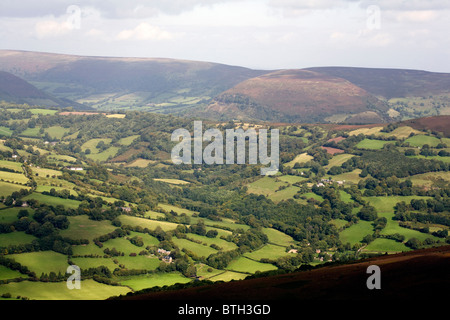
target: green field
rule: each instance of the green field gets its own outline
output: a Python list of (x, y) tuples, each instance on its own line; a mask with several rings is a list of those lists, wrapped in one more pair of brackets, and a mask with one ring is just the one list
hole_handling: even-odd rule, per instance
[(361, 169), (355, 169), (355, 170), (337, 175), (332, 176), (334, 181), (343, 181), (347, 184), (349, 183), (353, 184), (357, 184), (360, 180), (362, 180), (364, 179), (360, 177)]
[(38, 127), (34, 127), (36, 128), (28, 128), (19, 134), (22, 136), (27, 137), (39, 137), (41, 136), (40, 132), (40, 128)]
[(308, 179), (301, 176), (288, 175), (285, 175), (277, 177), (279, 180), (292, 184), (299, 182), (305, 181)]
[(24, 185), (28, 182), (29, 179), (23, 174), (8, 172), (4, 171), (0, 171), (0, 180), (5, 181), (5, 182), (16, 183)]
[(338, 154), (334, 156), (333, 157), (330, 161), (329, 159), (329, 164), (326, 166), (323, 167), (328, 170), (329, 169), (334, 166), (340, 166), (345, 162), (355, 156), (355, 155), (350, 154), (346, 154), (342, 153), (344, 154)]
[(98, 221), (90, 220), (88, 216), (81, 215), (79, 216), (69, 216), (68, 219), (70, 223), (68, 229), (60, 231), (60, 235), (73, 239), (86, 239), (91, 240), (97, 237), (111, 232), (116, 229), (109, 220)]
[(180, 239), (175, 237), (171, 240), (175, 243), (175, 245), (181, 249), (186, 249), (195, 253), (200, 257), (205, 257), (205, 258), (212, 254), (217, 253), (217, 250), (216, 250), (212, 248), (207, 245), (200, 244), (186, 239)]
[(119, 217), (119, 219), (123, 225), (128, 225), (134, 227), (139, 226), (143, 228), (147, 228), (150, 230), (155, 230), (158, 226), (162, 228), (162, 230), (167, 231), (173, 230), (176, 229), (177, 225), (176, 223), (167, 222), (163, 221), (159, 221), (129, 216), (123, 215)]
[(227, 282), (233, 280), (241, 280), (245, 279), (248, 275), (249, 274), (231, 271), (224, 271), (226, 272), (222, 272), (209, 278), (208, 279), (208, 280), (215, 281), (222, 281)]
[(304, 163), (305, 163), (313, 159), (314, 158), (306, 153), (302, 153), (302, 154), (297, 155), (293, 160), (285, 164), (285, 166), (292, 167), (297, 163), (301, 164)]
[(255, 273), (258, 271), (262, 272), (266, 271), (275, 270), (277, 269), (277, 267), (271, 264), (263, 263), (252, 260), (245, 257), (241, 257), (231, 262), (226, 269), (229, 270), (244, 273)]
[(412, 182), (414, 187), (415, 186), (427, 186), (425, 187), (437, 186), (438, 184), (442, 184), (449, 183), (450, 181), (450, 172), (430, 172), (428, 173), (414, 175), (409, 178)]
[(7, 258), (13, 259), (18, 262), (22, 265), (26, 266), (39, 277), (43, 273), (49, 274), (51, 272), (55, 272), (57, 275), (60, 271), (63, 275), (66, 271), (68, 266), (67, 256), (53, 251), (40, 251), (38, 252), (32, 252), (17, 254), (7, 255)]
[(183, 180), (177, 179), (153, 179), (156, 181), (164, 182), (166, 183), (178, 185), (182, 185), (189, 184), (189, 182)]
[(115, 157), (120, 149), (119, 147), (111, 147), (100, 153), (96, 153), (88, 155), (87, 157), (92, 160), (102, 162), (104, 162), (111, 158)]
[(48, 134), (51, 138), (59, 140), (63, 138), (64, 135), (70, 132), (70, 129), (64, 128), (60, 126), (53, 126), (44, 130), (44, 132), (48, 133)]
[(288, 246), (295, 243), (294, 239), (290, 236), (282, 232), (272, 228), (263, 228), (262, 230), (268, 237), (268, 242), (274, 244), (287, 247)]
[[(13, 270), (10, 269), (4, 266), (0, 265), (0, 281), (3, 280), (13, 279), (20, 278), (26, 278), (29, 276), (24, 275), (17, 271)], [(1, 285), (0, 287), (1, 289)]]
[(285, 182), (274, 177), (265, 176), (265, 177), (259, 179), (247, 185), (248, 189), (248, 193), (262, 194), (266, 196), (273, 195), (278, 188), (284, 186), (285, 186), (289, 185)]
[(290, 186), (286, 188), (279, 191), (274, 192), (274, 193), (269, 195), (269, 199), (270, 199), (275, 202), (279, 202), (288, 199), (293, 199), (294, 195), (300, 190), (300, 188), (295, 186)]
[(86, 142), (81, 146), (81, 150), (84, 152), (88, 149), (90, 150), (92, 154), (100, 153), (99, 152), (99, 150), (97, 148), (97, 146), (101, 141), (105, 143), (105, 145), (110, 145), (112, 141), (113, 140), (109, 138), (105, 138), (103, 139), (92, 139)]
[(393, 143), (392, 142), (380, 140), (366, 139), (365, 139), (356, 144), (356, 148), (363, 149), (367, 149), (374, 150), (381, 149), (383, 148), (385, 144), (389, 143)]
[(32, 169), (34, 176), (45, 177), (57, 177), (62, 175), (62, 172), (57, 170), (50, 169), (37, 167), (32, 167)]
[(339, 233), (339, 237), (342, 243), (350, 243), (352, 246), (361, 242), (361, 241), (365, 236), (369, 234), (373, 234), (373, 229), (372, 222), (370, 222), (361, 220), (346, 229), (345, 229)]
[(422, 147), (424, 144), (428, 144), (430, 147), (434, 147), (438, 145), (440, 143), (440, 139), (437, 138), (432, 136), (420, 135), (415, 135), (405, 140), (405, 142), (407, 142), (412, 146), (418, 147)]
[(72, 290), (68, 289), (66, 282), (59, 282), (55, 283), (47, 282), (29, 282), (31, 281), (14, 282), (0, 286), (0, 295), (6, 293), (10, 293), (12, 297), (25, 297), (32, 300), (104, 300), (113, 296), (125, 295), (132, 290), (131, 289), (123, 286), (111, 286), (99, 283), (93, 280), (86, 280), (81, 282), (81, 288)]
[(394, 206), (399, 202), (403, 201), (408, 204), (412, 199), (416, 199), (421, 198), (426, 200), (429, 197), (407, 196), (392, 196), (390, 197), (365, 197), (364, 199), (370, 202), (377, 210), (379, 217), (384, 217), (388, 220), (386, 226), (381, 232), (382, 235), (386, 235), (398, 233), (404, 236), (406, 241), (414, 237), (422, 241), (427, 238), (431, 238), (437, 240), (440, 238), (435, 237), (430, 234), (426, 234), (415, 230), (404, 228), (399, 226), (398, 222), (392, 219), (394, 216)]
[(121, 285), (129, 287), (136, 291), (141, 290), (148, 288), (155, 287), (160, 287), (173, 285), (177, 283), (187, 283), (193, 280), (185, 277), (177, 272), (175, 273), (151, 274), (135, 276), (125, 277), (126, 280), (121, 280)]
[(30, 112), (35, 115), (53, 115), (57, 113), (59, 111), (57, 110), (43, 109), (37, 108), (33, 108), (35, 109), (29, 109)]
[(21, 185), (9, 183), (1, 181), (0, 182), (0, 196), (4, 196), (5, 197), (12, 194), (14, 192), (19, 191), (22, 189), (28, 189), (30, 188), (22, 185)]
[(118, 141), (118, 145), (119, 144), (123, 146), (128, 146), (132, 144), (136, 139), (140, 137), (140, 135), (134, 135), (132, 136), (128, 136), (130, 137), (123, 138)]
[(20, 232), (17, 231), (13, 232), (4, 234), (0, 234), (0, 247), (4, 244), (13, 245), (17, 245), (33, 243), (31, 242), (36, 239), (37, 238), (33, 236), (25, 233), (26, 232)]
[[(202, 245), (205, 244), (209, 247), (212, 243), (218, 246), (224, 250), (225, 251), (233, 250), (237, 248), (236, 244), (232, 242), (229, 242), (225, 240), (219, 238), (220, 236), (220, 232), (224, 230), (220, 230), (214, 229), (214, 230), (218, 231), (219, 235), (215, 238), (209, 238), (205, 236), (202, 236), (195, 234), (188, 233), (187, 236), (188, 238), (193, 239), (197, 241), (201, 241)], [(212, 229), (213, 228), (207, 228), (208, 231)], [(215, 252), (210, 252), (213, 253)]]
[(79, 205), (81, 202), (76, 200), (66, 199), (44, 195), (36, 192), (32, 194), (24, 197), (23, 200), (25, 201), (30, 199), (34, 199), (40, 203), (45, 204), (51, 206), (56, 206), (61, 205), (67, 208), (77, 209)]
[(3, 168), (11, 169), (19, 172), (23, 172), (22, 165), (22, 163), (18, 162), (4, 160), (0, 160), (0, 167)]
[(19, 211), (23, 210), (27, 210), (29, 214), (29, 218), (32, 219), (32, 215), (35, 211), (29, 208), (15, 207), (11, 207), (13, 208), (5, 208), (0, 210), (0, 222), (7, 223), (11, 223), (17, 220)]
[(0, 136), (6, 136), (8, 137), (12, 135), (12, 130), (9, 129), (9, 128), (2, 126), (0, 126)]
[(377, 238), (372, 242), (365, 247), (363, 251), (368, 252), (386, 252), (390, 253), (403, 252), (410, 251), (412, 250), (402, 243), (389, 239), (379, 238)]
[(266, 245), (262, 247), (262, 248), (255, 251), (249, 253), (245, 253), (244, 256), (249, 258), (253, 260), (259, 260), (264, 258), (268, 259), (272, 259), (274, 260), (281, 257), (290, 255), (294, 255), (293, 254), (287, 253), (284, 247), (278, 246), (279, 245), (266, 244)]

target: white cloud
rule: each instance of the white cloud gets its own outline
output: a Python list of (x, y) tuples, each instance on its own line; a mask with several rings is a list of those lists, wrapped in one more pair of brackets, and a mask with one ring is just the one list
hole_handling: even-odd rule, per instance
[(52, 37), (58, 37), (63, 36), (67, 34), (72, 30), (73, 30), (73, 26), (67, 21), (59, 21), (55, 19), (46, 20), (38, 21), (35, 26), (35, 33), (38, 39), (42, 39)]
[(129, 29), (121, 31), (117, 36), (117, 40), (170, 40), (174, 38), (175, 34), (169, 32), (162, 29), (158, 27), (145, 22), (141, 23), (133, 29)]
[(439, 15), (440, 14), (436, 11), (429, 10), (426, 10), (422, 11), (406, 11), (397, 13), (396, 17), (398, 22), (427, 22), (434, 21)]

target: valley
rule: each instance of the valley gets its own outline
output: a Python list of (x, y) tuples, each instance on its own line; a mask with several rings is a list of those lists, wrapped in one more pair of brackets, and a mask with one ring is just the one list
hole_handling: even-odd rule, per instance
[[(280, 129), (280, 171), (272, 176), (260, 174), (261, 164), (173, 164), (170, 153), (175, 144), (171, 139), (172, 131), (181, 128), (194, 132), (192, 118), (127, 109), (76, 111), (69, 107), (48, 107), (2, 101), (0, 108), (0, 299), (63, 300), (103, 300), (111, 297), (138, 296), (140, 292), (164, 290), (174, 286), (195, 286), (199, 283), (219, 283), (259, 276), (282, 274), (334, 263), (347, 263), (369, 258), (449, 245), (450, 137), (445, 130), (448, 120), (445, 116), (435, 116), (438, 121), (414, 120), (372, 124), (291, 123), (250, 120), (204, 121), (203, 127), (221, 130), (243, 128)], [(66, 282), (69, 276), (66, 271), (71, 264), (81, 268), (81, 290), (68, 290)]]

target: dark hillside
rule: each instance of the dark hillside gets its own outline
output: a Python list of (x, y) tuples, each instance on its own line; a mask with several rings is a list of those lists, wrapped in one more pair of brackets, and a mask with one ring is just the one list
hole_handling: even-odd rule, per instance
[(328, 75), (345, 79), (373, 94), (387, 99), (399, 97), (418, 96), (429, 96), (435, 94), (441, 94), (450, 92), (450, 74), (446, 73), (439, 73), (416, 70), (390, 69), (372, 68), (339, 67), (317, 67), (305, 69)]
[[(214, 284), (205, 286), (180, 290), (131, 295), (124, 299), (139, 300), (170, 300), (187, 301), (191, 300), (224, 301), (279, 301), (340, 300), (405, 300), (444, 299), (450, 283), (448, 271), (450, 267), (450, 246), (419, 250), (398, 254), (381, 256), (350, 264), (338, 265), (332, 265), (307, 271), (227, 283)], [(376, 265), (380, 267), (381, 273), (381, 290), (369, 290), (365, 284), (369, 276), (366, 269), (371, 265)]]

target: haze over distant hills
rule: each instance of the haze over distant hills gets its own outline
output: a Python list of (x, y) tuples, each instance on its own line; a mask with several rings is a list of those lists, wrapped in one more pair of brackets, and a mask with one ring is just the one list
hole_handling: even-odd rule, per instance
[(377, 123), (444, 114), (450, 114), (450, 74), (411, 70), (340, 67), (324, 67), (290, 70), (259, 70), (208, 62), (153, 58), (89, 57), (69, 55), (7, 50), (0, 50), (0, 69), (29, 82), (28, 86), (24, 84), (12, 91), (4, 83), (1, 88), (1, 99), (18, 102), (22, 101), (33, 104), (45, 101), (60, 107), (72, 106), (76, 109), (119, 110), (141, 110), (189, 116), (196, 116), (225, 121), (233, 119), (284, 122), (320, 122)]

